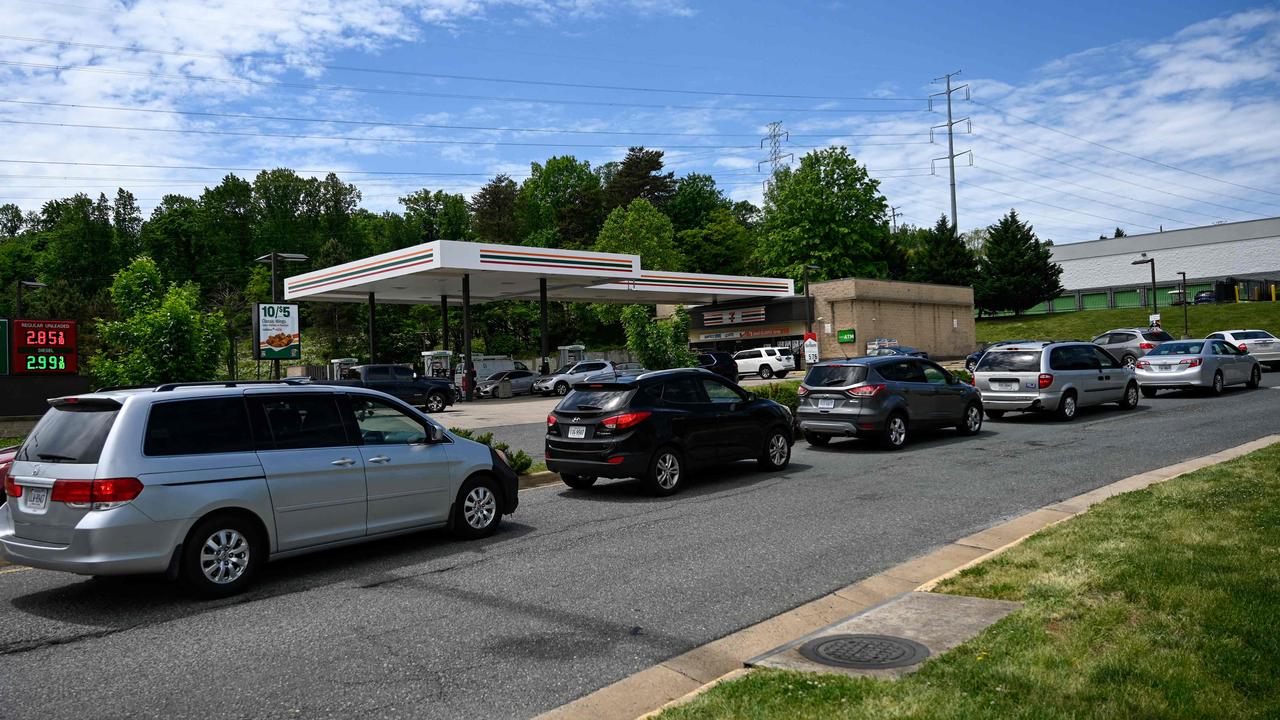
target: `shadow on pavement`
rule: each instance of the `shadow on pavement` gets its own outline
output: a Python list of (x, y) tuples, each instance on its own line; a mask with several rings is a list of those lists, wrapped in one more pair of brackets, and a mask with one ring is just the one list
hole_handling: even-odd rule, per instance
[(792, 473), (810, 470), (811, 466), (793, 460), (785, 470), (776, 472), (763, 471), (757, 468), (754, 461), (744, 461), (728, 465), (694, 469), (686, 485), (674, 495), (661, 497), (652, 495), (640, 479), (600, 479), (593, 487), (583, 490), (564, 488), (557, 494), (567, 499), (615, 503), (669, 504), (755, 487), (767, 481), (781, 479)]

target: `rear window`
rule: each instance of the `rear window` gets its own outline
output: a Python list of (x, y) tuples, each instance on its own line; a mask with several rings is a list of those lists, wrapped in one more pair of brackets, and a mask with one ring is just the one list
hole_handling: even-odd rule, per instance
[(1154, 331), (1146, 331), (1142, 333), (1143, 337), (1148, 341), (1163, 342), (1170, 341), (1174, 339), (1170, 334), (1162, 330), (1158, 330)]
[(1200, 355), (1204, 346), (1204, 342), (1191, 342), (1189, 343), (1179, 342), (1173, 343), (1165, 343), (1157, 347), (1147, 354), (1150, 356), (1163, 355)]
[(804, 383), (811, 387), (842, 387), (852, 385), (864, 381), (867, 376), (867, 367), (862, 365), (833, 365), (811, 367), (805, 377)]
[(106, 439), (120, 409), (120, 404), (113, 402), (79, 402), (53, 406), (41, 419), (16, 455), (17, 460), (56, 463), (77, 463), (90, 464), (97, 463)]
[(151, 408), (144, 440), (144, 454), (150, 456), (172, 456), (253, 451), (253, 446), (248, 415), (243, 399), (239, 397), (230, 397), (168, 402), (155, 404)]
[(578, 411), (587, 412), (606, 411), (618, 409), (624, 406), (634, 392), (634, 388), (613, 388), (594, 390), (575, 390), (565, 397), (557, 409), (562, 412), (573, 412)]
[(1275, 337), (1266, 331), (1245, 331), (1232, 333), (1233, 337), (1238, 340), (1265, 339), (1270, 339)]
[(984, 354), (976, 367), (976, 371), (1013, 372), (1039, 372), (1042, 353), (1038, 351), (994, 351)]
[(792, 356), (793, 352), (790, 348), (779, 348), (777, 352), (780, 356), (785, 357)]

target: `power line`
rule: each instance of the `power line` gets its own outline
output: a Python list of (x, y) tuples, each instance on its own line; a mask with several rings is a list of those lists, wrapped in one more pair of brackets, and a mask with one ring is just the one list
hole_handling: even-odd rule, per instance
[(103, 49), (145, 54), (216, 59), (231, 63), (242, 58), (254, 58), (271, 65), (301, 68), (321, 68), (326, 70), (468, 81), (581, 89), (729, 97), (739, 97), (839, 101), (878, 101), (923, 102), (926, 98), (881, 96), (836, 96), (726, 91), (717, 91), (592, 84), (436, 73), (431, 72), (294, 62), (264, 58), (253, 55), (228, 56), (214, 53), (197, 53), (163, 50), (7, 35), (0, 34), (0, 39), (15, 41), (94, 49)]
[(0, 65), (50, 70), (58, 72), (69, 71), (152, 78), (213, 82), (270, 87), (407, 96), (522, 103), (662, 109), (736, 111), (747, 112), (836, 113), (894, 113), (921, 112), (925, 109), (881, 108), (870, 109), (850, 108), (800, 108), (704, 105), (699, 106), (627, 102), (532, 98), (431, 92), (425, 91), (271, 80), (206, 76), (182, 73), (164, 73), (149, 71), (134, 71), (98, 66), (61, 65), (12, 61), (0, 61)]
[(1190, 226), (1194, 225), (1183, 220), (1146, 212), (1073, 193), (1056, 189), (1045, 184), (1023, 179), (985, 167), (981, 167), (980, 163), (976, 163), (980, 170), (1017, 182), (1039, 187), (1057, 193), (1089, 202), (1114, 208), (1127, 212), (1131, 212)]
[(1139, 227), (1151, 230), (1158, 231), (1157, 227), (1128, 222), (1124, 220), (1089, 213), (1034, 199), (1029, 198), (999, 190), (975, 183), (962, 181), (961, 185), (970, 186), (1016, 199), (1043, 205), (1078, 215), (1084, 215), (1117, 223)]
[(1280, 193), (1217, 178), (1206, 174), (1176, 166), (1103, 144), (1032, 120), (1001, 109), (987, 103), (975, 101), (978, 105), (986, 107), (1008, 117), (1024, 122), (1106, 150), (1172, 170), (1185, 173), (1220, 183), (1280, 197)]
[[(264, 167), (248, 167), (193, 165), (138, 164), (134, 163), (103, 163), (80, 161), (64, 161), (13, 159), (0, 159), (0, 163), (35, 165), (55, 165), (128, 168), (189, 170), (213, 170), (239, 172), (259, 172), (267, 169)], [(490, 176), (494, 173), (440, 172), (413, 172), (357, 170), (307, 169), (289, 169), (296, 174), (360, 174), (384, 176)]]
[[(198, 117), (338, 124), (377, 127), (395, 127), (399, 128), (563, 134), (641, 136), (694, 137), (724, 137), (757, 138), (759, 133), (691, 133), (660, 131), (587, 130), (564, 128), (533, 128), (372, 121), (334, 118), (288, 116), (204, 111), (193, 111), (51, 102), (5, 99), (0, 99), (0, 103), (74, 109), (87, 109)], [(840, 133), (794, 135), (799, 138), (848, 137), (922, 137), (924, 133), (864, 133), (858, 134)]]

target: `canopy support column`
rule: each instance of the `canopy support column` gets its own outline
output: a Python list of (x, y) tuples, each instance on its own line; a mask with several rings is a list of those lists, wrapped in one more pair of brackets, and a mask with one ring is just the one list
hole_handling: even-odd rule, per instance
[(371, 291), (368, 295), (368, 341), (369, 361), (371, 364), (376, 362), (375, 353), (375, 344), (376, 340), (375, 327), (376, 308), (375, 301), (375, 294)]
[(548, 311), (547, 288), (547, 282), (545, 277), (539, 279), (540, 328), (540, 364), (537, 372), (546, 374), (550, 372), (549, 363)]
[(469, 273), (462, 276), (462, 302), (463, 342), (464, 363), (463, 367), (464, 373), (465, 400), (469, 402), (473, 400), (474, 389), (474, 383), (472, 355), (472, 342), (470, 309), (470, 279)]
[(441, 298), (442, 341), (442, 349), (447, 351), (449, 348), (449, 337), (450, 333), (449, 322), (448, 304), (447, 295), (442, 295)]

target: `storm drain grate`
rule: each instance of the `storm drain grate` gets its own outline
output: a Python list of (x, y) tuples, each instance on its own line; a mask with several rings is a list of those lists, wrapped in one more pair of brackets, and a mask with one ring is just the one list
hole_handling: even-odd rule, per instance
[(882, 669), (904, 667), (918, 663), (929, 657), (930, 650), (920, 643), (907, 639), (881, 635), (861, 634), (844, 634), (821, 637), (810, 641), (799, 647), (800, 654), (812, 661), (831, 666), (864, 669)]

